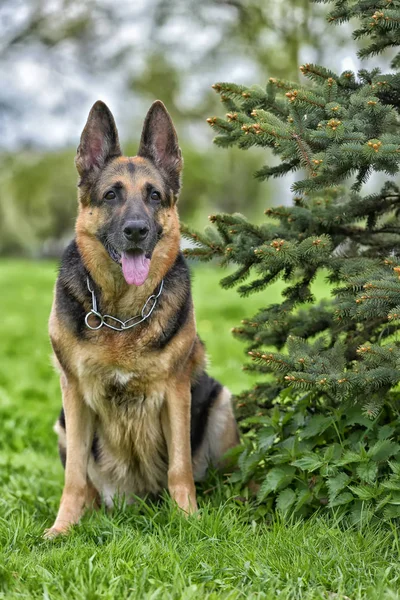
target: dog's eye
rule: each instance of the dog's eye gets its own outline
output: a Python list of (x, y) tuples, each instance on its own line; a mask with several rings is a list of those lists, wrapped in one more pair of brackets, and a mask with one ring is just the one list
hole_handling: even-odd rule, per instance
[(155, 190), (154, 189), (151, 193), (150, 198), (157, 201), (161, 199), (161, 196), (159, 192)]
[(116, 195), (114, 191), (109, 191), (105, 194), (104, 198), (108, 200), (111, 200), (116, 198)]

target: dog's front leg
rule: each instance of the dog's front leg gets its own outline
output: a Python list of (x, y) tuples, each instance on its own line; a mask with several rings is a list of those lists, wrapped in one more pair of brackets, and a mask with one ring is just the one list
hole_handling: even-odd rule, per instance
[(82, 515), (85, 507), (93, 496), (93, 491), (87, 477), (87, 467), (93, 439), (94, 427), (94, 415), (92, 411), (87, 405), (79, 391), (77, 382), (68, 380), (62, 375), (61, 384), (66, 424), (66, 452), (65, 483), (58, 513), (53, 527), (45, 531), (45, 537), (53, 537), (68, 530), (72, 525), (77, 523)]
[(182, 510), (189, 514), (197, 510), (196, 495), (192, 467), (190, 435), (191, 397), (190, 381), (174, 381), (169, 383), (166, 395), (166, 412), (163, 420), (165, 437), (167, 442), (169, 463), (168, 472), (168, 487), (171, 496)]

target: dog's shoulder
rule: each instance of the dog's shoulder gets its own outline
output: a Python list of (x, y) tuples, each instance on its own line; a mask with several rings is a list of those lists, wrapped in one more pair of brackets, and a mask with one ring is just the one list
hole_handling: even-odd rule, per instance
[(186, 280), (190, 285), (190, 272), (188, 264), (182, 252), (180, 250), (177, 254), (175, 261), (172, 266), (169, 270), (165, 278), (167, 282), (177, 278)]
[(183, 252), (178, 252), (175, 261), (168, 271), (164, 278), (164, 288), (167, 293), (174, 294), (181, 300), (185, 299), (189, 296), (191, 299), (191, 279), (189, 267), (182, 253)]
[[(179, 252), (174, 263), (164, 278), (164, 284), (165, 294), (168, 299), (168, 303), (174, 308), (166, 313), (166, 321), (163, 325), (161, 333), (153, 342), (152, 349), (163, 350), (170, 342), (184, 327), (193, 313), (193, 305), (191, 289), (191, 280), (189, 268), (183, 254)], [(160, 303), (160, 310), (162, 310), (162, 303)]]
[(68, 245), (65, 250), (62, 257), (58, 276), (56, 284), (55, 310), (57, 318), (65, 323), (68, 327), (73, 329), (74, 333), (80, 337), (84, 335), (84, 326), (85, 310), (83, 302), (88, 293), (87, 288), (87, 278), (88, 274), (84, 265), (75, 238)]
[(61, 276), (65, 275), (68, 268), (72, 267), (83, 266), (81, 255), (80, 255), (77, 243), (74, 237), (66, 246), (62, 255), (60, 266), (60, 274)]

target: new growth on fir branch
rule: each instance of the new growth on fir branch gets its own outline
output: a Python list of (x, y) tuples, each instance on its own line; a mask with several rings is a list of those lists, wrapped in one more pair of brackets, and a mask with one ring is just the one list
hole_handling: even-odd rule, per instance
[[(239, 460), (241, 482), (253, 476), (262, 484), (259, 498), (286, 510), (306, 511), (322, 505), (351, 507), (354, 515), (358, 515), (362, 504), (395, 517), (400, 484), (388, 484), (400, 470), (400, 463), (387, 460), (400, 454), (400, 446), (390, 438), (400, 435), (400, 347), (397, 334), (400, 318), (400, 191), (395, 178), (400, 166), (400, 53), (395, 54), (387, 74), (372, 65), (355, 73), (348, 71), (339, 74), (316, 64), (301, 65), (304, 84), (269, 77), (265, 87), (220, 83), (213, 85), (227, 111), (225, 117), (212, 116), (207, 121), (216, 133), (215, 144), (224, 147), (236, 145), (246, 151), (254, 146), (271, 149), (280, 161), (278, 165), (266, 165), (255, 174), (261, 180), (296, 172), (296, 180), (284, 205), (266, 209), (265, 223), (256, 226), (240, 214), (210, 216), (212, 225), (203, 235), (184, 227), (184, 234), (195, 243), (186, 254), (202, 260), (219, 259), (222, 265), (235, 265), (236, 269), (221, 281), (223, 287), (237, 286), (242, 296), (259, 291), (265, 306), (252, 319), (242, 321), (233, 334), (244, 341), (250, 362), (245, 368), (260, 374), (258, 385), (238, 397), (238, 410), (246, 436)], [(336, 0), (327, 20), (337, 24), (355, 17), (360, 25), (353, 37), (369, 40), (358, 55), (365, 58), (400, 45), (400, 2), (396, 0), (366, 1)], [(270, 304), (265, 289), (278, 279), (285, 282), (281, 301)], [(316, 303), (311, 286), (319, 274), (326, 279), (326, 300)], [(388, 177), (378, 193), (369, 193), (366, 185), (372, 173), (383, 173)], [(375, 495), (358, 488), (367, 485), (376, 486)]]

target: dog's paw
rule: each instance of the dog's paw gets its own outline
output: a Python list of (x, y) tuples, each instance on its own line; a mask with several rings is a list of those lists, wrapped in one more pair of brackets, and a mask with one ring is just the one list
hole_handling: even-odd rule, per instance
[(46, 540), (50, 540), (54, 539), (59, 536), (67, 533), (68, 529), (67, 527), (61, 528), (60, 528), (53, 527), (49, 528), (44, 531), (43, 538)]
[(198, 508), (196, 500), (189, 500), (187, 504), (184, 506), (180, 507), (183, 512), (184, 512), (185, 516), (189, 516), (197, 513), (198, 512)]
[(174, 486), (170, 491), (172, 497), (186, 517), (194, 513), (198, 510), (196, 499), (195, 491), (185, 486)]

